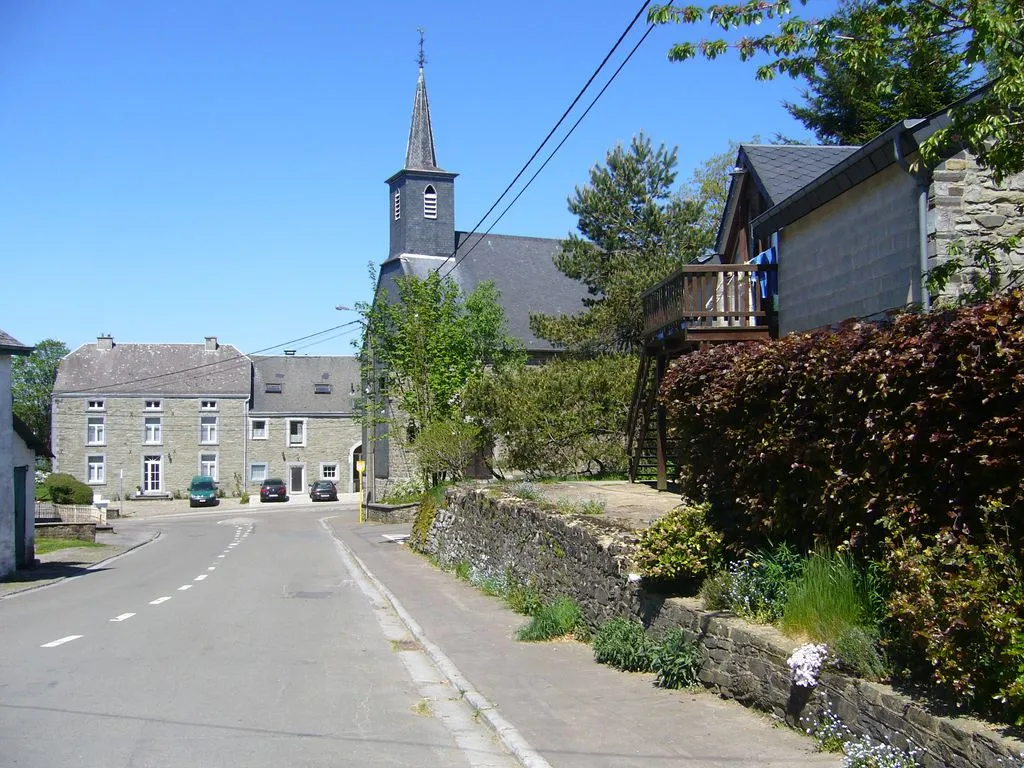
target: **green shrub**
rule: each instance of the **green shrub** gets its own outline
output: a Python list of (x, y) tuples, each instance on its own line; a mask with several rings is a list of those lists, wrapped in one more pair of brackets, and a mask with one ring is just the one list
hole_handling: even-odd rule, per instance
[(727, 610), (732, 610), (733, 575), (729, 570), (721, 568), (708, 576), (702, 584), (699, 594), (705, 609), (710, 611)]
[(652, 656), (654, 644), (642, 625), (638, 621), (617, 617), (610, 620), (597, 629), (593, 637), (593, 646), (595, 661), (626, 671), (649, 672), (653, 670), (653, 661)]
[(532, 616), (536, 614), (543, 604), (542, 594), (532, 585), (519, 583), (506, 578), (506, 590), (504, 596), (506, 604), (516, 612), (528, 616)]
[(239, 503), (243, 505), (248, 504), (250, 499), (248, 491), (242, 491), (239, 497)]
[(681, 506), (656, 521), (642, 533), (634, 551), (634, 558), (642, 576), (656, 581), (673, 582), (701, 577), (708, 573), (720, 559), (722, 551), (722, 536), (706, 522), (707, 504)]
[(460, 560), (454, 564), (453, 570), (457, 578), (465, 581), (469, 581), (472, 573), (472, 567), (470, 562), (465, 560)]
[(573, 632), (581, 622), (581, 611), (575, 600), (567, 597), (561, 597), (553, 602), (542, 605), (533, 615), (531, 621), (517, 632), (517, 639), (521, 641), (542, 641), (564, 636)]
[(461, 478), (465, 469), (471, 462), (480, 444), (480, 428), (459, 419), (445, 419), (427, 424), (418, 432), (412, 445), (420, 471), (436, 480), (456, 481)]
[(781, 544), (769, 549), (755, 552), (743, 560), (734, 562), (729, 566), (731, 598), (731, 609), (740, 615), (760, 623), (773, 623), (781, 619), (790, 588), (802, 572), (806, 559), (786, 544)]
[(663, 635), (654, 647), (651, 656), (651, 667), (657, 675), (656, 684), (661, 687), (674, 689), (694, 687), (699, 684), (698, 674), (703, 663), (703, 656), (699, 647), (685, 636), (685, 632), (680, 628), (672, 628)]
[(433, 495), (421, 493), (419, 505), (410, 531), (409, 546), (416, 551), (427, 552), (427, 539), (437, 513), (439, 506)]
[(91, 505), (93, 501), (93, 490), (87, 485), (67, 474), (61, 473), (53, 473), (46, 478), (45, 483), (49, 490), (50, 499), (54, 504), (77, 505)]
[(539, 489), (534, 483), (527, 481), (521, 481), (513, 485), (509, 490), (510, 494), (524, 500), (536, 501), (541, 499), (542, 495)]
[(847, 670), (864, 679), (876, 681), (885, 679), (888, 675), (888, 667), (878, 648), (878, 633), (860, 626), (852, 626), (846, 628), (828, 642), (829, 651), (834, 657), (840, 669)]

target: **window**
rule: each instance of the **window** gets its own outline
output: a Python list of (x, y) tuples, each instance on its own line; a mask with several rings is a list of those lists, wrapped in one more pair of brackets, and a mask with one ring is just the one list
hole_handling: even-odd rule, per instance
[(322, 463), (320, 469), (321, 479), (336, 481), (338, 477), (338, 465), (335, 463)]
[(250, 463), (250, 482), (257, 483), (261, 483), (267, 479), (267, 473), (268, 467), (266, 463)]
[(394, 219), (399, 221), (401, 214), (401, 194), (399, 190), (394, 193)]
[(296, 419), (288, 421), (288, 446), (305, 446), (305, 420)]
[(161, 400), (145, 400), (145, 410), (150, 411), (157, 411), (161, 410), (162, 402)]
[(105, 417), (89, 417), (87, 420), (87, 444), (92, 445), (101, 445), (105, 444)]
[(251, 421), (251, 439), (267, 439), (268, 435), (267, 430), (267, 421), (262, 419), (255, 419)]
[(218, 442), (217, 428), (218, 416), (202, 416), (200, 422), (200, 443), (207, 444), (213, 444)]
[(143, 455), (143, 480), (142, 491), (144, 495), (150, 493), (160, 493), (163, 491), (162, 478), (162, 455)]
[(437, 219), (437, 196), (435, 188), (429, 184), (424, 191), (423, 203), (424, 205), (424, 218)]
[(200, 405), (201, 410), (205, 410), (210, 411), (217, 410), (217, 400), (201, 400)]
[(144, 427), (144, 442), (147, 444), (160, 444), (162, 441), (162, 421), (161, 417), (146, 417)]
[(105, 483), (105, 457), (102, 455), (89, 455), (87, 458), (87, 483), (92, 484), (101, 484)]
[(199, 474), (211, 477), (216, 481), (218, 479), (217, 472), (217, 454), (200, 454), (199, 461)]
[(282, 393), (282, 384), (278, 383), (267, 383), (265, 386), (265, 393)]
[(87, 409), (94, 411), (100, 411), (104, 410), (105, 406), (105, 400), (89, 400), (87, 404)]
[(332, 390), (332, 384), (314, 384), (314, 394), (331, 394)]

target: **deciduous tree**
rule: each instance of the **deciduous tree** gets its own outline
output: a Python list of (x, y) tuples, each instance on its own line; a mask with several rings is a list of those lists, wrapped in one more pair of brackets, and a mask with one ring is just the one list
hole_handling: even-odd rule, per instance
[(37, 344), (33, 352), (27, 356), (15, 356), (12, 361), (11, 386), (14, 403), (14, 413), (30, 427), (34, 434), (49, 445), (50, 439), (51, 417), (50, 399), (61, 359), (70, 352), (63, 342), (53, 339), (45, 339)]

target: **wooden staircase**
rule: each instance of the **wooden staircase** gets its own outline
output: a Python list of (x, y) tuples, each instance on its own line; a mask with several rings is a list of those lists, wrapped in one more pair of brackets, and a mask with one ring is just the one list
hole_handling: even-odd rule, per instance
[(627, 454), (629, 458), (629, 478), (631, 482), (656, 482), (658, 490), (667, 490), (669, 478), (676, 475), (676, 456), (674, 442), (667, 437), (665, 426), (665, 410), (657, 401), (658, 387), (664, 373), (665, 359), (663, 355), (655, 355), (646, 350), (641, 354), (627, 424)]

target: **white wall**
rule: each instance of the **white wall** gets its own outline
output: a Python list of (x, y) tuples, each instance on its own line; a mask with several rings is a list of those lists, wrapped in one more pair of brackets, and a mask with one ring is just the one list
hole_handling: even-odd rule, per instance
[[(15, 432), (13, 440), (14, 447), (13, 454), (13, 467), (26, 467), (25, 480), (25, 526), (24, 531), (15, 534), (23, 536), (27, 555), (31, 556), (34, 551), (35, 526), (34, 511), (34, 503), (35, 485), (34, 478), (36, 454)], [(12, 510), (13, 508), (13, 495), (12, 497)]]
[(0, 579), (15, 571), (14, 491), (13, 482), (14, 451), (13, 412), (11, 390), (11, 357), (6, 355), (0, 355)]

